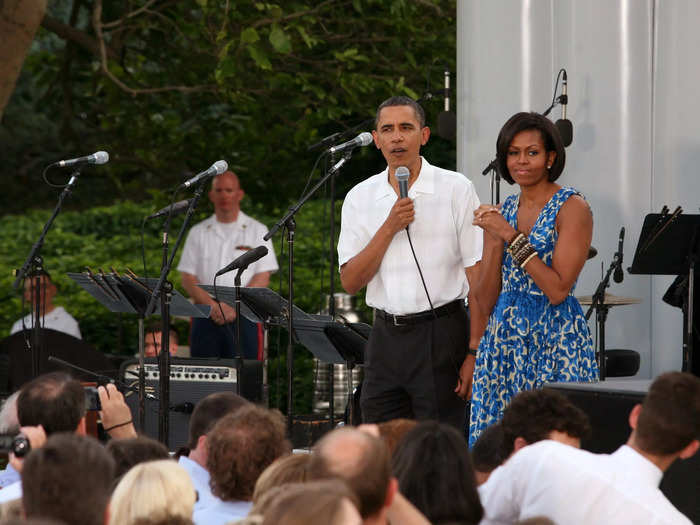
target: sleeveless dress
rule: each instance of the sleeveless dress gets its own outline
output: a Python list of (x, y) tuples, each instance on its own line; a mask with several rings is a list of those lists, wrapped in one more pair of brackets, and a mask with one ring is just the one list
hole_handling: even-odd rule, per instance
[[(471, 447), (483, 429), (500, 419), (511, 398), (520, 391), (540, 388), (545, 382), (593, 382), (598, 380), (598, 369), (590, 333), (581, 306), (573, 294), (574, 285), (565, 300), (557, 305), (552, 305), (527, 272), (519, 267), (504, 247), (501, 291), (490, 317), (479, 347), (474, 374), (469, 437)], [(568, 198), (579, 193), (573, 188), (562, 187), (552, 197), (541, 211), (529, 235), (529, 240), (544, 263), (551, 266), (554, 247), (557, 239), (555, 224), (557, 214)], [(507, 221), (516, 229), (519, 195), (512, 195), (504, 201), (501, 212)]]

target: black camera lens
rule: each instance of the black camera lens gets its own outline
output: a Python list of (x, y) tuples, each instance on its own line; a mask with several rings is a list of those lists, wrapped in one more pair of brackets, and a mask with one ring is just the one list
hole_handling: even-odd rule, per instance
[(12, 451), (16, 457), (21, 458), (28, 454), (31, 449), (30, 443), (28, 438), (24, 434), (19, 434), (13, 439), (12, 444)]

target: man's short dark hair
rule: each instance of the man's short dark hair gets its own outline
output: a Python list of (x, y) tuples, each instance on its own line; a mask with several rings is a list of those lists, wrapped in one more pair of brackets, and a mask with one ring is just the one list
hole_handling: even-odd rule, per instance
[(192, 412), (189, 423), (189, 439), (188, 446), (192, 451), (197, 447), (197, 443), (200, 437), (206, 435), (213, 427), (219, 419), (228, 414), (233, 414), (239, 409), (250, 404), (248, 400), (232, 392), (225, 391), (211, 394), (199, 401)]
[(668, 372), (657, 377), (653, 382), (642, 404), (635, 432), (636, 444), (647, 453), (658, 455), (669, 455), (679, 452), (694, 440), (700, 440), (700, 378), (685, 372)]
[[(337, 477), (345, 481), (358, 496), (360, 503), (359, 511), (364, 519), (376, 514), (383, 508), (392, 474), (389, 454), (386, 446), (382, 440), (355, 429), (345, 428), (330, 432), (316, 444), (309, 467), (311, 479), (323, 479)], [(356, 454), (348, 455), (341, 460), (332, 456), (339, 449), (332, 444), (335, 439), (342, 440), (352, 440)]]
[(58, 432), (75, 432), (86, 411), (84, 389), (80, 383), (64, 372), (53, 372), (39, 376), (23, 386), (17, 401), (18, 418), (20, 426), (33, 426), (42, 425), (47, 435)]
[(483, 430), (474, 444), (471, 449), (471, 457), (475, 470), (485, 473), (491, 472), (503, 463), (508, 458), (504, 454), (503, 440), (504, 440), (502, 424), (498, 422), (489, 426)]
[(510, 184), (514, 184), (514, 180), (509, 173), (507, 166), (507, 156), (510, 145), (516, 135), (523, 131), (538, 130), (542, 137), (546, 152), (556, 151), (556, 157), (549, 171), (548, 179), (552, 182), (558, 179), (564, 169), (566, 158), (565, 148), (558, 130), (554, 124), (547, 118), (536, 112), (521, 112), (514, 115), (508, 120), (499, 133), (496, 146), (497, 152), (497, 167), (502, 178)]
[(589, 437), (591, 430), (588, 416), (560, 393), (549, 389), (538, 389), (519, 392), (505, 409), (502, 421), (503, 437), (503, 453), (507, 458), (513, 452), (515, 439), (521, 436), (529, 444), (546, 439), (552, 431), (558, 431), (583, 440)]
[(168, 449), (161, 443), (151, 438), (144, 436), (138, 436), (134, 438), (122, 439), (113, 439), (105, 447), (115, 461), (115, 482), (134, 466), (144, 462), (162, 459), (169, 459), (170, 455)]
[(24, 462), (22, 476), (23, 506), (27, 517), (44, 516), (61, 520), (67, 523), (79, 523), (87, 525), (102, 525), (105, 521), (105, 513), (110, 496), (114, 472), (114, 462), (110, 455), (98, 441), (90, 437), (67, 433), (61, 433), (50, 437), (44, 446), (30, 452)]
[(413, 99), (407, 96), (393, 96), (380, 104), (376, 113), (374, 127), (377, 128), (379, 123), (381, 110), (387, 107), (404, 106), (410, 106), (414, 111), (416, 119), (419, 123), (421, 128), (425, 127), (426, 123), (426, 119), (425, 112), (421, 105)]
[(252, 405), (240, 408), (236, 413), (223, 416), (207, 434), (207, 469), (210, 474), (210, 485), (214, 495), (225, 501), (241, 500), (251, 501), (256, 481), (262, 472), (276, 459), (291, 452), (291, 445), (285, 438), (286, 426), (282, 414), (278, 411)]
[(392, 459), (392, 466), (394, 474), (398, 480), (400, 491), (431, 523), (456, 523), (477, 525), (483, 517), (484, 512), (477, 492), (475, 475), (464, 436), (454, 428), (446, 424), (435, 421), (423, 421), (407, 433), (399, 444)]

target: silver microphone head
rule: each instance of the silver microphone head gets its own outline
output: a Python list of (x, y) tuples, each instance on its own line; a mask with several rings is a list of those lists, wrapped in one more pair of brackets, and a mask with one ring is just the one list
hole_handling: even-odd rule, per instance
[(410, 173), (408, 168), (404, 166), (398, 166), (395, 172), (395, 176), (398, 181), (402, 181), (403, 180), (408, 181), (409, 177), (410, 177)]
[(357, 139), (359, 139), (361, 147), (362, 146), (366, 146), (370, 144), (372, 142), (373, 138), (371, 133), (367, 132), (363, 132), (359, 135), (358, 135)]
[(98, 151), (92, 155), (94, 159), (93, 163), (96, 164), (104, 164), (108, 162), (109, 160), (109, 154), (105, 151)]
[(223, 173), (228, 170), (228, 165), (226, 161), (222, 160), (217, 160), (212, 166), (215, 170), (216, 171), (216, 175), (219, 175)]

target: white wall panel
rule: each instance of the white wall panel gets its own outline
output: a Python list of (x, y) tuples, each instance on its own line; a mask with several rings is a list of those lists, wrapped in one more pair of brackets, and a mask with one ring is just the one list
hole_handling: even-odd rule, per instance
[[(659, 137), (659, 108), (653, 105), (662, 89), (669, 91), (666, 100), (679, 96), (672, 93), (683, 62), (692, 61), (694, 50), (699, 49), (697, 35), (679, 50), (678, 33), (691, 34), (691, 24), (700, 18), (700, 3), (644, 0), (463, 0), (458, 3), (458, 168), (472, 178), (483, 202), (491, 200), (489, 182), (480, 172), (494, 156), (497, 132), (511, 114), (524, 110), (543, 111), (551, 102), (554, 80), (560, 67), (566, 68), (569, 76), (569, 117), (574, 125), (574, 142), (567, 150), (567, 166), (560, 182), (581, 189), (593, 209), (595, 220), (593, 243), (600, 255), (586, 264), (577, 287), (577, 295), (592, 293), (601, 277), (601, 262), (606, 270), (617, 247), (619, 228), (625, 226), (625, 267), (631, 264), (643, 217), (666, 202), (671, 207), (688, 186), (660, 180), (659, 167), (663, 161), (664, 175), (676, 180), (681, 169), (700, 164), (700, 147), (688, 137), (693, 137), (692, 123), (700, 114), (684, 115), (686, 128), (679, 130), (667, 124), (662, 141)], [(667, 279), (626, 274), (623, 284), (612, 283), (609, 293), (643, 298), (642, 305), (612, 308), (608, 318), (606, 338), (607, 348), (631, 348), (640, 352), (642, 361), (639, 377), (650, 377), (662, 369), (680, 368), (680, 311), (660, 306)], [(662, 85), (654, 81), (654, 63), (659, 78), (659, 61), (681, 50), (681, 55), (672, 62), (679, 68), (668, 74)], [(659, 157), (658, 149), (671, 153), (670, 143), (683, 152), (672, 159)], [(516, 189), (502, 183), (502, 199)], [(693, 96), (690, 80), (686, 79), (686, 99)], [(655, 52), (655, 19), (660, 48)], [(559, 107), (550, 114), (554, 121), (561, 116)], [(674, 17), (675, 24), (663, 21)], [(679, 113), (683, 107), (673, 105)]]

